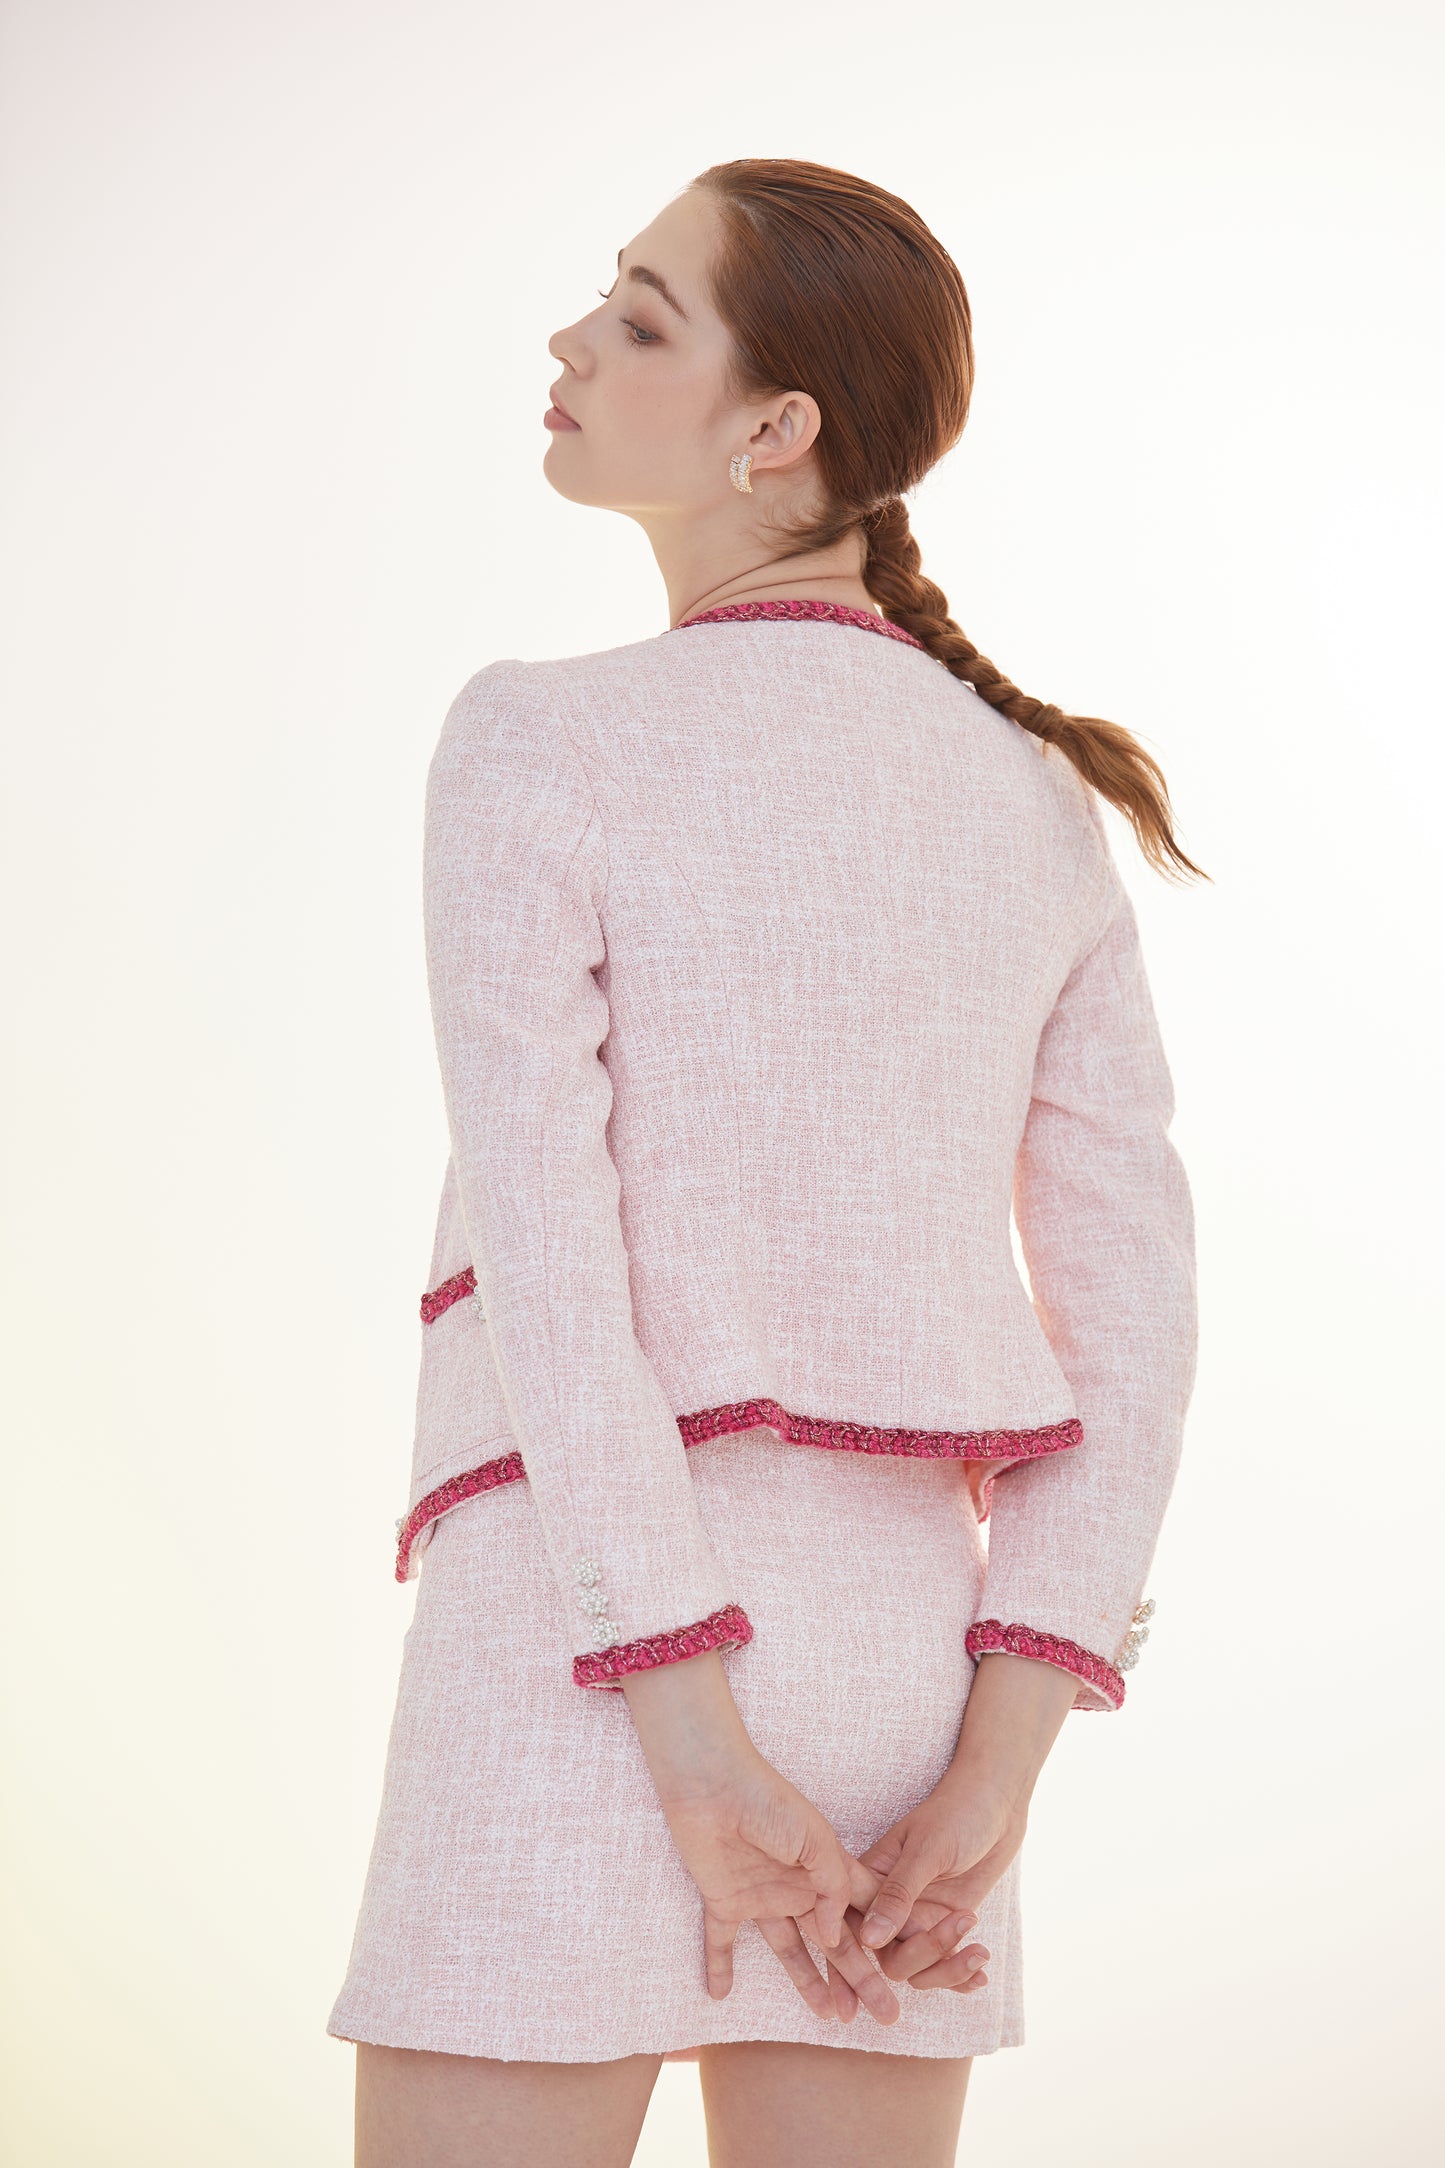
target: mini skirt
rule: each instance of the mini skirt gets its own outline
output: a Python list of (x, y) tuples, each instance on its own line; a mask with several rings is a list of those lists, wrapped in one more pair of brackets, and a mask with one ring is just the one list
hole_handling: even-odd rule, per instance
[[(884, 2026), (860, 2008), (850, 2024), (813, 2015), (753, 1921), (738, 1928), (731, 1993), (714, 2000), (704, 1972), (701, 1897), (674, 1845), (621, 1691), (577, 1687), (572, 1678), (570, 1628), (528, 1484), (522, 1480), (470, 1498), (437, 1521), (421, 1562), (386, 1755), (380, 1807), (347, 1970), (325, 2030), (343, 2040), (513, 2060), (602, 2061), (645, 2052), (688, 2061), (707, 2043), (782, 2040), (916, 2056), (967, 2057), (1023, 2041), (1018, 1857), (983, 1904), (976, 1936), (991, 1950), (987, 1986), (967, 1994), (894, 1985), (903, 2014)], [(975, 1668), (964, 1637), (977, 1612), (987, 1554), (963, 1463), (800, 1446), (765, 1428), (708, 1440), (688, 1456), (702, 1520), (755, 1637), (723, 1656), (733, 1696), (756, 1748), (828, 1818), (843, 1845), (856, 1857), (932, 1790), (950, 1762)]]

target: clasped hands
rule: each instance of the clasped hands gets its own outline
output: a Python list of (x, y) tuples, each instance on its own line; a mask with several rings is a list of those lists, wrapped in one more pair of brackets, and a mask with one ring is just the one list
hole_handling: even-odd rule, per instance
[[(846, 1851), (825, 1816), (760, 1755), (742, 1758), (733, 1776), (693, 1796), (670, 1795), (662, 1801), (674, 1841), (702, 1895), (706, 1976), (710, 1995), (724, 1998), (733, 1983), (733, 1946), (741, 1921), (752, 1918), (814, 2015), (851, 2022), (861, 2006), (883, 2026), (897, 2022), (902, 2008), (890, 1982), (969, 1993), (987, 1984), (988, 1948), (971, 1938), (981, 1899), (1018, 1847), (990, 1837), (991, 1806), (940, 1787), (856, 1859)], [(805, 1933), (823, 1953), (822, 1974), (806, 1943)]]
[[(994, 1671), (993, 1710), (985, 1710), (973, 1736), (988, 1742), (982, 1755), (959, 1750), (937, 1787), (856, 1858), (847, 1852), (826, 1817), (758, 1751), (742, 1724), (719, 1657), (712, 1653), (629, 1678), (624, 1689), (673, 1839), (703, 1898), (705, 1967), (709, 1993), (719, 2000), (732, 1988), (734, 1939), (743, 1920), (753, 1919), (811, 2011), (850, 2023), (862, 2006), (883, 2026), (896, 2022), (903, 2010), (891, 1983), (971, 1994), (987, 1983), (988, 1948), (970, 1938), (984, 1900), (1022, 1844), (1033, 1777), (1072, 1697), (1073, 1682), (1046, 1666), (1011, 1657), (985, 1658), (979, 1672)], [(1034, 1676), (1025, 1684), (1018, 1752), (999, 1757), (999, 1666)], [(821, 1974), (804, 1938), (805, 1932), (824, 1955)]]

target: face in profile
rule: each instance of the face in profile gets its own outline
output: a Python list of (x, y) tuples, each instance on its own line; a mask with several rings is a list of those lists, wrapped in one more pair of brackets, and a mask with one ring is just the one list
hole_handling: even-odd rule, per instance
[(720, 237), (720, 211), (705, 191), (688, 188), (620, 251), (617, 278), (595, 308), (549, 339), (549, 351), (562, 365), (545, 418), (550, 434), (543, 470), (550, 485), (570, 501), (652, 518), (746, 506), (755, 501), (732, 490), (728, 467), (735, 452), (754, 453), (753, 482), (765, 471), (800, 467), (819, 422), (814, 402), (796, 394), (738, 405), (725, 391), (732, 338), (709, 298), (708, 264)]

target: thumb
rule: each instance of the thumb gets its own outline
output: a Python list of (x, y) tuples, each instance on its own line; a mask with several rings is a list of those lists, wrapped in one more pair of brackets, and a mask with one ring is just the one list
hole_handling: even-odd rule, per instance
[(915, 1900), (935, 1877), (936, 1865), (926, 1840), (906, 1840), (896, 1863), (884, 1878), (861, 1927), (859, 1939), (866, 1948), (877, 1949), (890, 1940), (906, 1922)]

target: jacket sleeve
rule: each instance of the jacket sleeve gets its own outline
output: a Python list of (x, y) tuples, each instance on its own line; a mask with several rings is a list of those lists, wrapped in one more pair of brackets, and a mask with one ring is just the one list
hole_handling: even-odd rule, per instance
[(606, 955), (601, 914), (607, 867), (606, 841), (590, 785), (566, 730), (523, 663), (507, 660), (477, 672), (450, 705), (427, 776), (423, 908), (428, 981), (452, 1152), (476, 1289), (519, 1452), (561, 1596), (577, 1684), (613, 1686), (628, 1672), (748, 1642), (753, 1628), (733, 1597), (701, 1522), (680, 1428), (635, 1333), (619, 1208), (620, 1182), (605, 1136), (613, 1089), (599, 1049), (608, 1029), (608, 1001), (596, 974)]
[(1058, 1664), (1079, 1678), (1075, 1709), (1117, 1708), (1154, 1606), (1140, 1601), (1177, 1467), (1195, 1370), (1197, 1331), (1193, 1209), (1186, 1175), (1168, 1133), (1175, 1100), (1146, 979), (1135, 914), (1095, 812), (1106, 861), (1102, 929), (1067, 977), (1039, 1040), (1026, 1122), (1015, 1166), (1014, 1209), (1037, 1315), (1075, 1397), (1083, 1439), (1070, 1451), (1012, 1467), (994, 1485), (981, 1616), (966, 1637), (970, 1654), (1008, 1651)]

